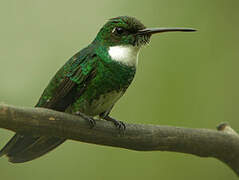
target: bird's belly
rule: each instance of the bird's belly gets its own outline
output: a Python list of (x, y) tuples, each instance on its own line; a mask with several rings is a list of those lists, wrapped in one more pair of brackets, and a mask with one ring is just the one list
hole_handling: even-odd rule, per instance
[(101, 114), (101, 113), (111, 109), (112, 107), (116, 102), (122, 95), (122, 92), (113, 91), (106, 94), (101, 95), (98, 99), (93, 100), (92, 102), (87, 109), (88, 111), (84, 113), (93, 116)]
[(70, 107), (70, 110), (72, 114), (76, 113), (78, 111), (85, 114), (89, 116), (96, 116), (102, 113), (111, 109), (112, 107), (116, 102), (123, 94), (123, 91), (117, 91), (116, 90), (103, 94), (100, 95), (96, 98), (94, 98), (90, 100), (86, 98), (80, 98), (74, 105)]

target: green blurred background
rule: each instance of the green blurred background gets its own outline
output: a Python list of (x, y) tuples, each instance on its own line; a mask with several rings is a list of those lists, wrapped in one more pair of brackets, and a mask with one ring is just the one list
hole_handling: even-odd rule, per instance
[[(0, 0), (0, 7), (0, 87), (0, 101), (9, 104), (20, 106), (34, 106), (50, 79), (69, 57), (91, 42), (100, 28), (109, 18), (121, 15), (128, 15), (137, 17), (147, 26), (170, 26), (193, 27), (200, 30), (195, 33), (171, 33), (154, 36), (149, 46), (143, 48), (140, 54), (137, 75), (132, 85), (124, 96), (114, 108), (112, 115), (117, 118), (129, 123), (142, 123), (214, 129), (219, 122), (228, 121), (235, 129), (239, 129), (239, 113), (238, 109), (239, 101), (238, 88), (239, 28), (239, 1), (233, 0), (196, 1), (188, 0), (149, 0), (145, 1), (133, 0), (109, 1), (111, 0), (91, 1), (67, 0), (69, 1), (45, 0), (38, 1), (28, 0), (19, 1), (15, 0)], [(61, 146), (42, 158), (23, 164), (9, 164), (6, 158), (0, 158), (0, 179), (9, 180), (39, 180), (52, 178), (57, 180), (74, 179), (100, 179), (104, 180), (133, 179), (142, 180), (147, 179), (191, 179), (198, 180), (205, 179), (230, 180), (237, 179), (234, 173), (226, 166), (217, 160), (210, 158), (206, 159), (184, 154), (165, 152), (138, 152), (71, 141), (68, 141)], [(4, 145), (13, 133), (6, 130), (0, 129), (0, 146)]]

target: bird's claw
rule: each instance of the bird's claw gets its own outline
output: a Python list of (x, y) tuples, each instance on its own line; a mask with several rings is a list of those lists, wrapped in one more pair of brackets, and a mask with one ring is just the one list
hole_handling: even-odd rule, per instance
[(126, 125), (121, 121), (119, 121), (107, 115), (100, 118), (102, 118), (102, 119), (113, 122), (116, 127), (120, 132), (120, 133), (124, 133), (125, 129), (126, 129)]
[(90, 128), (92, 128), (96, 125), (96, 121), (92, 118), (87, 118), (86, 120), (89, 122), (90, 126)]
[(116, 127), (117, 128), (121, 131), (125, 131), (126, 127), (126, 125), (121, 121), (113, 120), (113, 122)]
[(90, 128), (92, 128), (96, 125), (96, 121), (92, 118), (88, 116), (87, 116), (84, 114), (79, 112), (75, 113), (80, 116), (87, 121), (88, 121), (89, 125), (90, 123)]

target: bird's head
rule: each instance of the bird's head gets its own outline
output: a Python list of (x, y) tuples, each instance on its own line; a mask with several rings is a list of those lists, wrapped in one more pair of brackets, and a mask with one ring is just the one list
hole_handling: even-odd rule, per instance
[[(194, 29), (186, 28), (147, 28), (138, 20), (132, 17), (124, 16), (120, 16), (115, 18), (110, 19), (100, 30), (94, 42), (98, 42), (97, 43), (102, 50), (102, 47), (107, 50), (109, 56), (113, 61), (117, 61), (121, 63), (125, 64), (129, 66), (136, 66), (138, 61), (138, 55), (140, 48), (144, 45), (149, 43), (151, 35), (160, 33), (164, 32), (175, 31), (195, 31)], [(100, 54), (104, 54), (105, 51), (101, 52)]]
[(175, 31), (187, 31), (185, 32), (195, 31), (194, 29), (188, 28), (146, 28), (140, 21), (133, 17), (125, 16), (118, 16), (120, 17), (113, 18), (108, 21), (101, 29), (97, 35), (96, 40), (100, 41), (102, 43), (107, 46), (123, 46), (130, 45), (140, 47), (145, 44), (149, 43), (151, 35), (160, 33), (164, 32)]

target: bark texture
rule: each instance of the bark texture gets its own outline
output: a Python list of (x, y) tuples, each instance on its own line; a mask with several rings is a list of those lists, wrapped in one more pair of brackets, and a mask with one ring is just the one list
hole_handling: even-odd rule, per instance
[(19, 133), (32, 134), (33, 136), (44, 135), (62, 137), (73, 140), (102, 145), (124, 148), (139, 151), (169, 151), (185, 153), (196, 155), (202, 157), (213, 157), (218, 159), (226, 164), (239, 176), (239, 136), (230, 126), (225, 123), (220, 124), (217, 128), (217, 130), (203, 129), (194, 129), (188, 128), (153, 125), (137, 124), (126, 124), (126, 129), (124, 133), (120, 133), (112, 123), (107, 121), (99, 120), (96, 121), (96, 126), (91, 129), (88, 122), (84, 118), (64, 113), (42, 108), (23, 108), (0, 104), (0, 128), (11, 130)]

